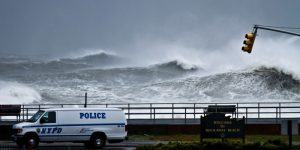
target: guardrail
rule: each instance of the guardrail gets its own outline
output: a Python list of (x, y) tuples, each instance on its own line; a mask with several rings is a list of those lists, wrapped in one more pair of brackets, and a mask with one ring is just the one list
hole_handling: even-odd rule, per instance
[[(199, 119), (201, 115), (205, 115), (206, 114), (205, 110), (207, 109), (209, 105), (214, 105), (218, 106), (227, 105), (235, 105), (236, 110), (233, 114), (227, 114), (236, 118), (242, 118), (243, 116), (247, 119), (248, 118), (273, 118), (277, 119), (284, 118), (300, 118), (300, 102), (261, 102), (259, 103), (133, 103), (101, 104), (87, 104), (87, 107), (94, 108), (100, 107), (110, 108), (110, 107), (123, 109), (128, 120), (129, 119), (192, 119)], [(20, 117), (21, 121), (29, 119), (34, 113), (40, 109), (53, 108), (84, 107), (84, 104), (27, 104), (25, 105), (21, 105), (21, 112)], [(2, 117), (2, 120), (17, 120), (11, 118), (7, 119)]]

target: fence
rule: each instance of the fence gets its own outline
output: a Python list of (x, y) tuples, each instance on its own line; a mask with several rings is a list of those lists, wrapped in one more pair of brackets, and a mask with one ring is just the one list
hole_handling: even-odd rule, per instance
[[(88, 104), (87, 107), (90, 108), (110, 108), (110, 107), (123, 109), (128, 120), (129, 119), (150, 119), (154, 120), (159, 119), (199, 119), (201, 115), (205, 115), (207, 109), (209, 105), (214, 105), (222, 107), (222, 105), (235, 105), (236, 111), (232, 114), (227, 114), (237, 118), (242, 118), (243, 116), (247, 119), (248, 118), (273, 118), (277, 119), (284, 118), (300, 118), (300, 102), (263, 102), (259, 103), (128, 103), (106, 104)], [(29, 119), (34, 113), (40, 109), (53, 108), (84, 107), (84, 104), (29, 104), (27, 105), (21, 105), (21, 110), (20, 119), (25, 120)], [(16, 120), (11, 118), (2, 118), (2, 120)]]

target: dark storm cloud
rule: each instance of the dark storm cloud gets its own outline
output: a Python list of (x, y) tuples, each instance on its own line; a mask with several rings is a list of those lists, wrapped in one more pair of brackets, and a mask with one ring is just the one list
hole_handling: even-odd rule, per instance
[(198, 47), (209, 50), (218, 50), (227, 42), (234, 38), (242, 38), (244, 33), (251, 31), (253, 24), (260, 24), (286, 26), (300, 26), (299, 16), (300, 12), (299, 8), (300, 1), (293, 0), (289, 1), (270, 0), (260, 1), (262, 0), (249, 1), (229, 0), (223, 1), (211, 0), (207, 1), (159, 0), (150, 1), (130, 0), (122, 1), (112, 0), (108, 1), (52, 0), (45, 1), (35, 0), (26, 1), (2, 0), (0, 4), (0, 51), (3, 53), (15, 53), (25, 55), (44, 55), (57, 56), (86, 49), (106, 49), (115, 51), (119, 53), (129, 53), (139, 51), (143, 51), (143, 47), (147, 47), (153, 43), (176, 43), (197, 49)]

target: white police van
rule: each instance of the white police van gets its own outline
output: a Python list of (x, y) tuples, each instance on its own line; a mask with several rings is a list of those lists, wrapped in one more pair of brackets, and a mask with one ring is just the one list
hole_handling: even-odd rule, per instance
[(37, 147), (40, 142), (81, 142), (85, 144), (85, 146), (92, 148), (101, 148), (105, 145), (107, 140), (110, 143), (122, 142), (127, 136), (127, 132), (125, 128), (127, 124), (124, 112), (120, 109), (114, 108), (58, 108), (54, 109), (48, 109), (40, 110), (29, 119), (28, 122), (24, 122), (13, 125), (13, 133), (12, 137), (19, 147), (25, 144), (26, 147)]

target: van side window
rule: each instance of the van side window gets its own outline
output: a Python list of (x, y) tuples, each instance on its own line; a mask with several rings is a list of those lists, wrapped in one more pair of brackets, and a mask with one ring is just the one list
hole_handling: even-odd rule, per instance
[(46, 122), (44, 123), (56, 123), (56, 112), (46, 112), (41, 119), (42, 119)]

